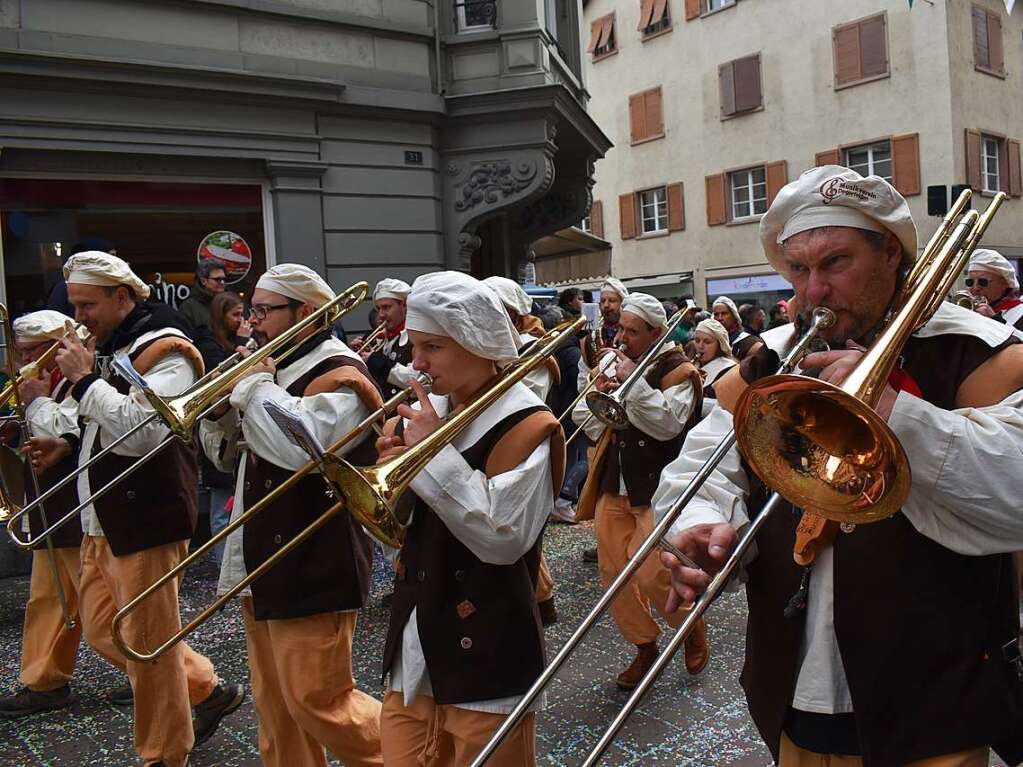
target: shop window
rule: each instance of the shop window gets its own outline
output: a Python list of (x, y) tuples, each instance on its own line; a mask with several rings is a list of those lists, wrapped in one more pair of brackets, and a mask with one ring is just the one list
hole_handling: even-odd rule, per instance
[(495, 28), (497, 15), (497, 0), (464, 0), (455, 4), (457, 30), (460, 32), (477, 31)]
[(871, 175), (880, 176), (890, 183), (892, 179), (892, 165), (891, 142), (886, 140), (879, 142), (847, 148), (845, 152), (845, 165), (865, 177)]

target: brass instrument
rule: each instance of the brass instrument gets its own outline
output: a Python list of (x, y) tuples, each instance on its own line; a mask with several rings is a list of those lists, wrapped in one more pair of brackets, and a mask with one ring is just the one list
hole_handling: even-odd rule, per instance
[[(741, 397), (733, 420), (737, 428), (725, 436), (603, 595), (601, 600), (555, 657), (473, 762), (473, 767), (483, 765), (516, 726), (598, 618), (660, 542), (737, 440), (752, 450), (746, 458), (774, 493), (752, 520), (731, 555), (690, 610), (669, 643), (582, 764), (589, 766), (597, 763), (635, 708), (692, 632), (701, 617), (727, 585), (766, 522), (788, 500), (797, 506), (810, 507), (829, 519), (855, 524), (880, 520), (898, 510), (908, 491), (908, 465), (901, 447), (873, 409), (906, 341), (939, 307), (1006, 196), (999, 192), (982, 216), (971, 210), (963, 215), (973, 194), (964, 190), (908, 274), (892, 303), (885, 326), (849, 377), (838, 387), (805, 376), (789, 375), (821, 329), (835, 323), (834, 315), (826, 309), (815, 310), (811, 328), (786, 358), (779, 375), (756, 381)], [(780, 444), (787, 438), (803, 445), (814, 459), (806, 461)], [(771, 461), (770, 451), (777, 451), (788, 460)]]
[[(63, 339), (69, 336), (68, 332), (62, 338), (54, 341), (43, 353), (38, 359), (21, 367), (15, 377), (8, 380), (0, 391), (0, 409), (11, 406), (14, 395), (14, 388), (21, 385), (26, 380), (38, 378), (43, 370), (51, 363), (62, 346)], [(77, 324), (74, 331), (84, 343), (88, 343), (90, 336), (84, 325)]]
[(604, 322), (603, 315), (598, 311), (598, 315), (596, 321), (589, 330), (585, 338), (585, 343), (588, 360), (598, 360), (600, 352), (603, 348), (602, 339), (602, 330)]
[(154, 413), (113, 441), (55, 486), (8, 521), (8, 534), (17, 546), (27, 549), (36, 544), (35, 540), (24, 541), (18, 536), (15, 524), (18, 518), (68, 482), (75, 479), (101, 458), (139, 430), (160, 418), (172, 433), (155, 447), (118, 475), (41, 533), (41, 537), (47, 537), (74, 518), (83, 509), (105, 494), (131, 474), (151, 460), (176, 439), (191, 443), (193, 430), (198, 421), (227, 400), (234, 385), (254, 367), (269, 358), (279, 362), (288, 357), (297, 347), (297, 341), (305, 332), (318, 326), (328, 327), (361, 303), (368, 291), (367, 283), (359, 282), (349, 288), (268, 343), (247, 355), (236, 354), (203, 377), (181, 394), (165, 399), (151, 390), (134, 370), (126, 357), (114, 359), (114, 369), (138, 386), (153, 408)]
[(386, 337), (385, 332), (387, 329), (386, 323), (381, 322), (363, 341), (358, 351), (360, 352), (373, 353), (381, 350), (386, 342)]
[(984, 296), (975, 296), (970, 292), (966, 290), (961, 290), (956, 292), (952, 295), (951, 302), (956, 305), (970, 310), (975, 312), (981, 305), (988, 305), (988, 299)]
[[(602, 356), (598, 356), (598, 365), (595, 373), (591, 372), (591, 376), (585, 387), (578, 394), (571, 403), (559, 417), (559, 422), (572, 413), (578, 403), (592, 391), (599, 376), (606, 375), (613, 377), (617, 355), (606, 353), (610, 350), (617, 349), (621, 346), (617, 344), (613, 347), (606, 347), (602, 352)], [(595, 417), (591, 411), (578, 427), (566, 441), (566, 448), (582, 433), (584, 433), (586, 425)]]

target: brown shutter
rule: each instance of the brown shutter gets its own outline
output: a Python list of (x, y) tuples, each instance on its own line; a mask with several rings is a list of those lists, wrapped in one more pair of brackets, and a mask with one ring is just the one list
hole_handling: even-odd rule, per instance
[(667, 185), (668, 227), (669, 231), (677, 231), (684, 230), (685, 225), (683, 183), (676, 183)]
[(590, 213), (590, 224), (591, 234), (596, 237), (602, 239), (604, 238), (604, 226), (602, 205), (602, 201), (595, 199), (592, 203)]
[(966, 171), (966, 178), (969, 185), (975, 192), (982, 190), (981, 169), (981, 136), (980, 131), (968, 129), (965, 130)]
[(651, 24), (651, 18), (653, 11), (654, 0), (641, 0), (640, 18), (639, 19), (638, 30), (642, 32)]
[(662, 89), (659, 87), (648, 91), (644, 95), (645, 124), (646, 132), (646, 137), (654, 137), (664, 135), (662, 100)]
[(759, 55), (753, 55), (733, 62), (734, 92), (734, 108), (736, 112), (748, 111), (759, 108), (762, 104), (760, 60)]
[(727, 220), (726, 189), (726, 175), (722, 173), (705, 177), (706, 204), (707, 220), (710, 226), (725, 224)]
[(891, 149), (893, 184), (898, 191), (905, 196), (917, 195), (921, 193), (918, 133), (894, 136), (891, 140)]
[(840, 86), (861, 79), (860, 65), (861, 61), (859, 39), (859, 26), (855, 24), (849, 26), (837, 28), (833, 31), (833, 44), (835, 79), (835, 85)]
[(630, 131), (632, 144), (647, 137), (647, 131), (645, 123), (646, 114), (644, 104), (644, 93), (629, 96)]
[(787, 161), (783, 160), (769, 163), (766, 166), (767, 196), (767, 205), (770, 206), (778, 193), (787, 182)]
[(653, 11), (650, 24), (658, 24), (665, 18), (665, 14), (667, 10), (667, 0), (654, 0)]
[(587, 51), (592, 54), (599, 45), (602, 36), (604, 25), (604, 19), (600, 18), (592, 22), (591, 27), (591, 36)]
[(842, 165), (841, 153), (839, 149), (833, 149), (822, 152), (816, 153), (815, 158), (815, 167), (820, 167), (826, 165)]
[(636, 197), (635, 193), (619, 195), (620, 234), (623, 240), (635, 238), (637, 234), (636, 207)]
[(989, 59), (989, 66), (992, 71), (999, 73), (1004, 73), (1004, 60), (1001, 19), (999, 15), (995, 13), (987, 12), (987, 24)]
[(1021, 176), (1021, 162), (1020, 141), (1010, 139), (1007, 141), (1008, 167), (1008, 190), (1010, 195), (1014, 197), (1020, 197), (1023, 193), (1023, 176)]
[(987, 13), (984, 9), (973, 7), (972, 12), (972, 19), (975, 65), (984, 68), (990, 68), (990, 55), (988, 35), (988, 28)]
[(888, 61), (886, 41), (885, 18), (883, 14), (862, 21), (859, 25), (860, 34), (859, 38), (861, 61), (861, 76), (867, 78), (882, 75), (888, 72)]
[(735, 98), (734, 71), (733, 62), (728, 62), (719, 66), (720, 111), (722, 116), (729, 116), (735, 114), (736, 110)]
[(685, 19), (688, 21), (699, 17), (701, 13), (701, 0), (685, 0)]

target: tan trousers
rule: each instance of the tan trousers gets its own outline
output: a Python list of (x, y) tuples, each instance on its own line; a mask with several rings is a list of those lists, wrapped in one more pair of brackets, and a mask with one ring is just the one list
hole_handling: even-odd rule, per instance
[[(134, 746), (147, 765), (162, 760), (170, 767), (183, 765), (194, 743), (191, 707), (207, 698), (219, 682), (209, 660), (181, 642), (154, 663), (124, 662), (123, 656), (109, 659), (127, 671), (134, 693)], [(187, 541), (175, 542), (119, 557), (114, 556), (104, 537), (84, 536), (81, 552), (80, 610), (84, 635), (91, 646), (105, 656), (103, 648), (109, 647), (112, 617), (119, 609), (179, 562), (187, 553)], [(122, 624), (124, 638), (131, 647), (150, 650), (180, 629), (178, 582), (173, 582), (157, 592)]]
[[(449, 705), (437, 705), (432, 697), (418, 695), (409, 706), (405, 706), (402, 693), (391, 691), (385, 695), (381, 723), (384, 762), (388, 767), (465, 767), (481, 751), (504, 719), (504, 715), (472, 711)], [(487, 763), (492, 767), (533, 767), (536, 763), (535, 738), (535, 715), (529, 712)]]
[(357, 617), (355, 612), (334, 612), (284, 620), (255, 620), (251, 598), (242, 598), (254, 703), (259, 723), (259, 747), (263, 763), (268, 767), (327, 767), (325, 749), (351, 767), (382, 765), (380, 729), (381, 703), (355, 687), (351, 662), (352, 641)]
[[(596, 502), (595, 520), (598, 554), (598, 566), (602, 585), (605, 589), (621, 571), (653, 529), (654, 523), (651, 507), (630, 507), (627, 496), (603, 493)], [(681, 611), (669, 616), (664, 610), (670, 588), (670, 574), (660, 565), (656, 551), (649, 556), (628, 585), (612, 603), (612, 615), (625, 640), (637, 645), (655, 641), (661, 631), (651, 614), (651, 603), (672, 627), (680, 625), (685, 616)]]
[[(859, 756), (824, 755), (804, 750), (792, 743), (786, 735), (782, 733), (780, 746), (779, 767), (862, 767), (863, 761)], [(909, 763), (905, 767), (986, 767), (989, 763), (989, 749), (983, 748), (967, 751), (920, 760)]]
[(554, 584), (553, 579), (547, 564), (545, 557), (541, 551), (536, 590), (536, 600), (539, 604), (553, 597)]
[[(33, 691), (42, 692), (54, 690), (64, 686), (70, 681), (74, 670), (81, 633), (80, 620), (70, 632), (66, 627), (48, 550), (33, 550), (29, 598), (25, 610), (23, 632), (20, 682)], [(53, 551), (56, 556), (57, 568), (67, 601), (68, 612), (76, 619), (78, 614), (79, 548), (58, 548)], [(107, 653), (113, 652), (112, 642), (108, 642)]]

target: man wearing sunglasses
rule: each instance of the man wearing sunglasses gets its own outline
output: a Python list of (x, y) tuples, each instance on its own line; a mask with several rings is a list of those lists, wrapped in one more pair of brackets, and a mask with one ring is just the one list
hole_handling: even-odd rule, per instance
[(971, 257), (968, 267), (968, 275), (965, 282), (970, 293), (976, 298), (986, 299), (986, 305), (982, 304), (977, 308), (978, 313), (1023, 329), (1023, 302), (1019, 297), (1019, 283), (1015, 268), (1006, 258), (996, 251), (988, 249), (977, 249)]
[(225, 291), (227, 282), (226, 271), (219, 262), (209, 259), (204, 259), (197, 264), (196, 277), (190, 296), (182, 302), (179, 308), (180, 313), (186, 318), (193, 328), (206, 327), (210, 326), (210, 305), (214, 296)]

